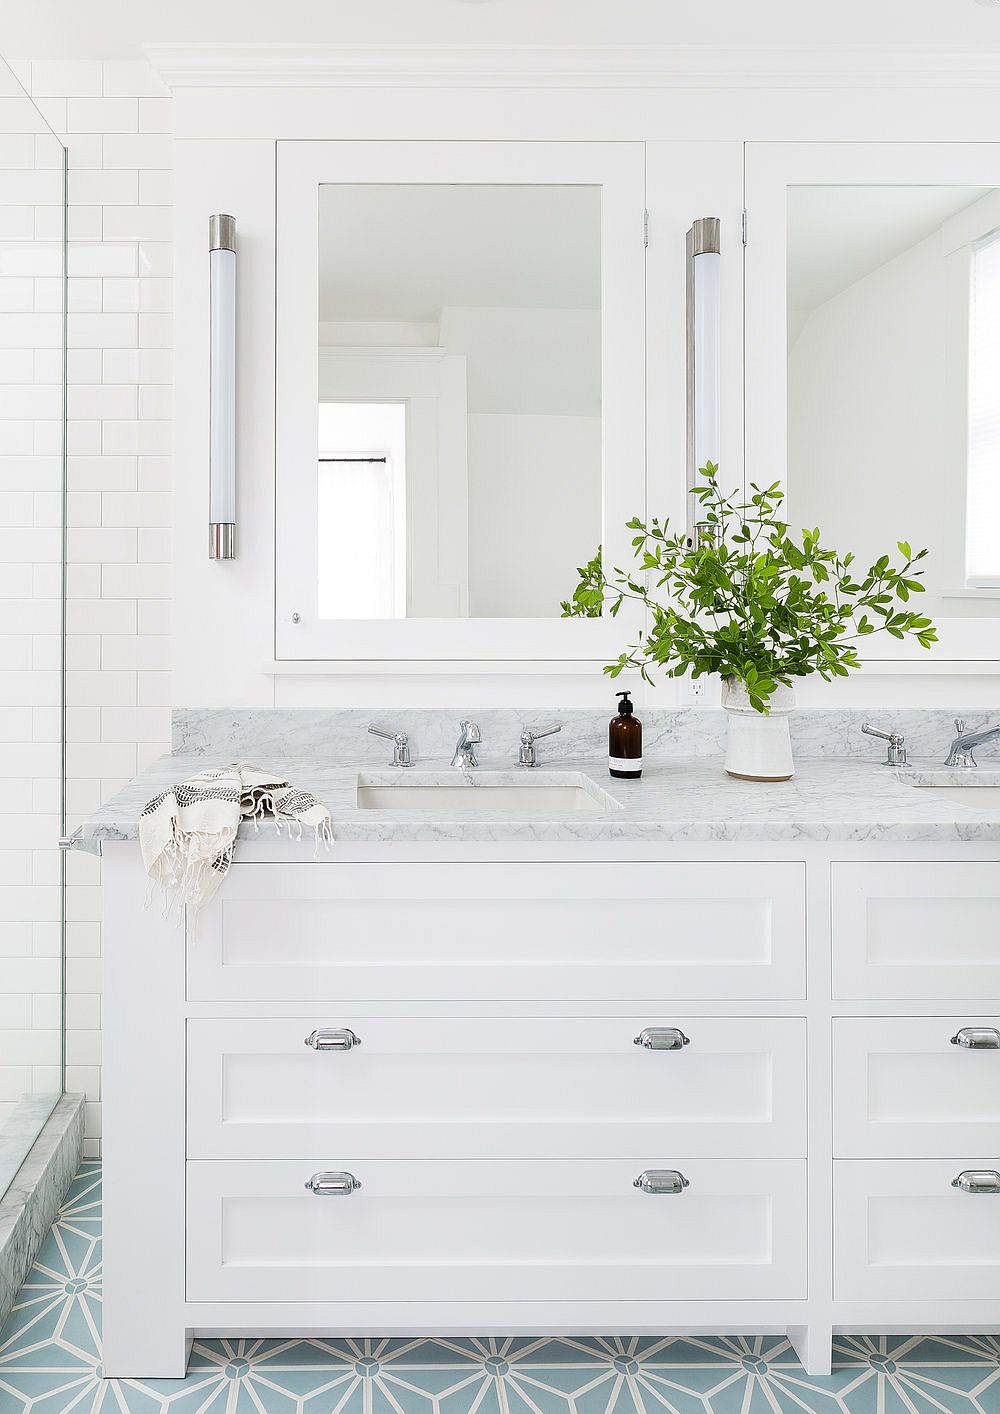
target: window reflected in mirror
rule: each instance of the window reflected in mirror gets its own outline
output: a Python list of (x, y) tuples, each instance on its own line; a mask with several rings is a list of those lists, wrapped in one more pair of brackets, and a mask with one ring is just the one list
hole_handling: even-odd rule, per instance
[(854, 550), (864, 567), (896, 539), (929, 549), (920, 609), (927, 613), (994, 614), (1000, 571), (1000, 191), (958, 186), (805, 186), (790, 188), (788, 196), (787, 305), (788, 362), (787, 477), (789, 518), (795, 526), (819, 526), (825, 540)]
[(601, 189), (594, 185), (323, 185), (320, 192), (318, 485), (319, 616), (332, 619), (427, 617), (558, 617), (560, 601), (602, 538), (603, 472), (602, 424)]
[(318, 604), (320, 617), (397, 618), (406, 616), (405, 404), (399, 403), (321, 403), (319, 426), (320, 451), (318, 474)]

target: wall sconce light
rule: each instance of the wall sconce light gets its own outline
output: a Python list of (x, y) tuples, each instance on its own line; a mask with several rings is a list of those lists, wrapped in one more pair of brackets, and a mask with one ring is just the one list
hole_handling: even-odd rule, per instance
[(210, 278), (210, 351), (209, 554), (212, 559), (235, 559), (236, 482), (236, 222), (233, 216), (220, 214), (209, 217)]
[(721, 266), (719, 217), (697, 219), (686, 234), (687, 288), (686, 297), (687, 319), (687, 443), (686, 474), (688, 544), (697, 544), (700, 506), (691, 493), (699, 484), (698, 470), (710, 462), (719, 463), (721, 436)]

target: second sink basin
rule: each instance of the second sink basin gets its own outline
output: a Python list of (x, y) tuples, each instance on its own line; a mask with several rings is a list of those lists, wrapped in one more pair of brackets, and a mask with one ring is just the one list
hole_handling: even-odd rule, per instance
[(465, 772), (454, 770), (434, 772), (359, 772), (357, 787), (357, 804), (360, 809), (421, 811), (447, 818), (472, 815), (487, 818), (561, 817), (582, 813), (604, 813), (620, 809), (620, 804), (581, 772), (533, 770), (519, 775), (513, 772), (480, 770)]

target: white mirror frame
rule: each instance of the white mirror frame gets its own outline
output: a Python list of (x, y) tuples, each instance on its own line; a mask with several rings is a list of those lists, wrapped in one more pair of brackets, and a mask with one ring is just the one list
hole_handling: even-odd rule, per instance
[[(745, 256), (745, 366), (746, 480), (766, 484), (778, 478), (787, 481), (787, 389), (785, 376), (775, 371), (787, 369), (786, 312), (787, 198), (789, 188), (803, 185), (842, 186), (965, 186), (1000, 187), (1000, 143), (797, 143), (755, 142), (746, 146), (747, 242)], [(956, 671), (956, 664), (989, 664), (992, 672), (1000, 655), (1000, 599), (996, 600), (997, 616), (934, 616), (940, 641), (929, 651), (879, 635), (863, 658), (866, 663), (879, 663), (879, 672)]]
[(277, 148), (276, 259), (276, 422), (275, 661), (436, 662), (449, 667), (457, 662), (501, 660), (544, 671), (555, 661), (607, 662), (641, 625), (641, 615), (626, 605), (616, 619), (522, 618), (366, 620), (318, 620), (316, 610), (316, 538), (303, 528), (302, 508), (315, 500), (319, 350), (319, 187), (326, 183), (436, 183), (582, 184), (602, 186), (602, 301), (603, 521), (606, 560), (625, 565), (632, 557), (627, 519), (645, 512), (645, 282), (644, 265), (645, 153), (641, 143), (279, 141)]

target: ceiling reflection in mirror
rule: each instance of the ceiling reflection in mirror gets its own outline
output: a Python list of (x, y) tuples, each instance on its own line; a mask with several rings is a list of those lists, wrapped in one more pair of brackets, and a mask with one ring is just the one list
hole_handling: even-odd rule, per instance
[(322, 618), (553, 617), (602, 535), (601, 187), (564, 185), (326, 184), (320, 189), (319, 276), (319, 611)]
[(902, 541), (928, 550), (919, 608), (928, 614), (995, 614), (1000, 567), (1000, 191), (962, 186), (803, 186), (789, 189), (787, 267), (787, 481), (789, 518), (794, 527), (820, 527), (824, 543), (855, 553), (863, 569)]

